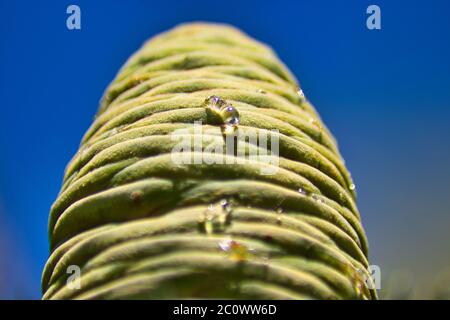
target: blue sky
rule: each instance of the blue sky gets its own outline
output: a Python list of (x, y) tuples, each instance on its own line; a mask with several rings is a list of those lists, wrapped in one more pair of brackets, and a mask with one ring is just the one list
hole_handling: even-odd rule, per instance
[[(371, 262), (380, 265), (383, 275), (398, 270), (407, 270), (421, 279), (428, 279), (450, 264), (450, 171), (448, 166), (450, 162), (450, 1), (365, 1), (359, 0), (339, 1), (165, 1), (48, 1), (0, 1), (0, 297), (40, 298), (40, 274), (48, 255), (47, 220), (49, 209), (59, 190), (65, 165), (76, 151), (81, 137), (93, 119), (101, 95), (122, 64), (147, 38), (182, 22), (205, 21), (229, 23), (273, 47), (299, 80), (306, 95), (316, 107), (339, 142), (341, 151), (356, 182), (361, 214), (369, 237)], [(81, 7), (81, 30), (69, 31), (66, 27), (66, 7), (75, 3)], [(381, 7), (381, 30), (368, 30), (366, 9), (371, 3)]]

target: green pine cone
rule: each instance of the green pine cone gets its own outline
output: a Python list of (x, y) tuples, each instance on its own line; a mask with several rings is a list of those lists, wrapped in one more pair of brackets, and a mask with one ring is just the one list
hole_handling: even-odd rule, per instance
[[(375, 299), (376, 291), (371, 289), (368, 272), (367, 242), (355, 202), (354, 185), (339, 153), (336, 142), (302, 92), (293, 76), (269, 48), (231, 27), (211, 24), (187, 24), (153, 38), (128, 60), (106, 92), (96, 118), (83, 139), (79, 151), (67, 166), (62, 189), (50, 212), (49, 231), (51, 253), (42, 275), (43, 299), (166, 299), (189, 298), (273, 299)], [(267, 137), (267, 144), (242, 137), (245, 132), (253, 132), (258, 137)], [(180, 148), (180, 140), (195, 141), (195, 148), (187, 150)], [(73, 265), (80, 270), (80, 278), (72, 277)], [(230, 141), (235, 143), (232, 150), (225, 148)], [(266, 157), (251, 157), (269, 151)], [(279, 155), (272, 154), (277, 146)]]

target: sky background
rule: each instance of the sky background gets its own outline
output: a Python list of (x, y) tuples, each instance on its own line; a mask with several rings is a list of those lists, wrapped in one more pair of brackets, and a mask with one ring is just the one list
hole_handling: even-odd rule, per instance
[[(357, 186), (359, 207), (369, 240), (371, 264), (379, 265), (382, 273), (382, 288), (395, 279), (413, 279), (430, 285), (450, 267), (450, 32), (450, 1), (372, 1), (354, 0), (342, 1), (191, 1), (8, 1), (0, 0), (0, 298), (40, 298), (40, 276), (48, 254), (47, 221), (49, 209), (59, 190), (65, 166), (76, 151), (81, 138), (93, 119), (102, 93), (122, 64), (148, 38), (182, 22), (201, 21), (229, 23), (271, 46), (297, 77), (307, 97), (316, 107), (336, 138)], [(66, 27), (66, 7), (75, 3), (81, 7), (81, 30), (70, 31)], [(371, 3), (381, 7), (381, 30), (368, 30), (366, 9)]]

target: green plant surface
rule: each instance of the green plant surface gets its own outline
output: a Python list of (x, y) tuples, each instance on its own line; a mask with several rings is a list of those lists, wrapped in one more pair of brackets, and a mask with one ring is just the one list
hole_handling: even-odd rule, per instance
[[(61, 191), (51, 209), (49, 220), (50, 255), (42, 276), (43, 299), (166, 299), (189, 298), (275, 299), (376, 299), (376, 294), (364, 279), (368, 278), (367, 242), (356, 204), (354, 185), (341, 157), (335, 140), (313, 107), (304, 96), (291, 72), (281, 63), (270, 48), (252, 39), (233, 27), (213, 24), (194, 23), (182, 25), (151, 39), (127, 61), (106, 91), (95, 120), (83, 138), (80, 149), (67, 166)], [(278, 172), (274, 175), (262, 175), (261, 170), (272, 165), (256, 159), (232, 164), (226, 163), (264, 148), (251, 141), (237, 141), (244, 153), (216, 155), (206, 150), (210, 142), (225, 148), (224, 118), (239, 116), (236, 131), (250, 129), (260, 134), (267, 134), (269, 143), (279, 142)], [(202, 163), (176, 165), (172, 159), (176, 145), (173, 136), (184, 129), (183, 137), (195, 138), (194, 121), (202, 124), (201, 152), (196, 150), (187, 155), (204, 157)], [(214, 113), (210, 107), (210, 96), (216, 96), (235, 107), (231, 114)], [(67, 286), (69, 275), (66, 269), (73, 264), (81, 268), (81, 287), (77, 290)]]

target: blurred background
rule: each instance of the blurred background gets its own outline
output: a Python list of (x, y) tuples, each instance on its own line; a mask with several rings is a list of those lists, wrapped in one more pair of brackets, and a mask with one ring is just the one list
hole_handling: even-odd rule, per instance
[[(450, 1), (410, 1), (357, 0), (339, 1), (200, 1), (188, 0), (166, 1), (79, 1), (1, 1), (0, 6), (0, 299), (40, 299), (40, 276), (48, 255), (47, 220), (49, 209), (59, 190), (65, 166), (76, 151), (81, 138), (92, 121), (103, 91), (123, 63), (147, 38), (183, 22), (202, 21), (229, 23), (271, 46), (297, 77), (308, 99), (316, 106), (325, 122), (337, 138), (343, 155), (356, 183), (359, 206), (370, 244), (370, 261), (381, 268), (383, 296), (387, 298), (449, 298), (450, 264)], [(81, 30), (68, 30), (66, 9), (73, 3), (81, 8)], [(367, 6), (377, 4), (381, 10), (381, 30), (367, 30)]]

